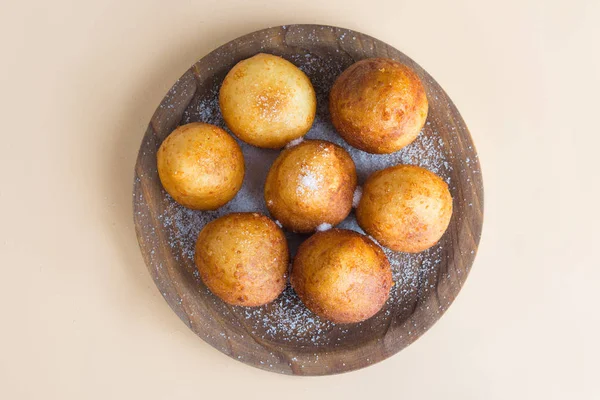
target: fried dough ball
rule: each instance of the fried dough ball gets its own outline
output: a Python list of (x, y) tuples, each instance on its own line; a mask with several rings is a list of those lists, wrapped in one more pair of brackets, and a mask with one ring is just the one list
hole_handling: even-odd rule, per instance
[(408, 165), (399, 165), (376, 172), (369, 177), (363, 187), (363, 193), (356, 211), (357, 220), (362, 229), (373, 237), (381, 244), (395, 251), (414, 253), (425, 250), (438, 242), (448, 227), (452, 213), (452, 198), (447, 185), (442, 179), (433, 173), (420, 167)]
[(330, 93), (330, 111), (333, 124), (341, 136), (351, 145), (366, 152), (380, 154), (398, 151), (415, 140), (425, 123), (428, 111), (428, 102), (424, 87), (416, 73), (406, 66), (394, 60), (382, 58), (372, 58), (359, 61), (349, 67), (338, 77)]
[(243, 154), (237, 142), (225, 131), (215, 126), (202, 123), (191, 123), (177, 128), (162, 142), (157, 154), (157, 165), (159, 177), (164, 188), (172, 196), (174, 200), (186, 207), (199, 210), (213, 210), (223, 205), (232, 199), (241, 188), (245, 171)]
[(242, 140), (254, 146), (266, 148), (280, 148), (289, 142), (306, 134), (312, 125), (316, 111), (316, 95), (309, 78), (292, 63), (278, 56), (260, 53), (237, 64), (229, 71), (222, 84), (219, 95), (220, 108), (224, 119), (230, 130)]
[(203, 281), (213, 293), (227, 303), (242, 306), (260, 306), (273, 301), (284, 290), (289, 259), (287, 242), (283, 232), (269, 217), (256, 213), (232, 213), (217, 219), (207, 224), (200, 233), (195, 248), (195, 263)]
[(336, 225), (346, 218), (351, 211), (353, 195), (357, 181), (355, 166), (349, 154), (342, 148), (330, 142), (319, 140), (306, 140), (295, 146), (284, 150), (274, 162), (267, 176), (264, 193), (266, 203), (271, 215), (290, 231), (307, 233), (313, 231), (321, 224)]
[(355, 323), (368, 319), (379, 311), (387, 300), (392, 283), (391, 267), (387, 258), (381, 248), (367, 237), (354, 231), (338, 229), (333, 229), (315, 233), (300, 246), (293, 262), (291, 277), (291, 285), (305, 305), (314, 313), (335, 323)]

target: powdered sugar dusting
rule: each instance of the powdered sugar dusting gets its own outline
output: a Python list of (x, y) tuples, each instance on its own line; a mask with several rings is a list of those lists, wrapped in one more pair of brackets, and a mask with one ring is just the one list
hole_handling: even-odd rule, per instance
[(450, 182), (450, 174), (453, 166), (445, 159), (444, 143), (437, 131), (428, 124), (414, 142), (396, 153), (382, 155), (372, 154), (356, 149), (347, 144), (337, 133), (328, 119), (318, 116), (312, 128), (306, 136), (307, 139), (324, 139), (338, 144), (350, 153), (356, 165), (359, 182), (364, 182), (368, 176), (372, 173), (390, 166), (401, 164), (409, 164), (421, 166), (439, 175), (448, 183)]
[(297, 188), (298, 193), (302, 195), (312, 191), (313, 192), (319, 189), (321, 184), (323, 180), (323, 176), (317, 171), (313, 168), (303, 165), (300, 170), (299, 184)]
[(353, 198), (352, 203), (353, 208), (357, 208), (359, 204), (362, 197), (362, 188), (361, 186), (357, 186), (353, 194)]
[[(397, 324), (409, 318), (417, 302), (434, 288), (442, 261), (446, 255), (441, 243), (424, 252), (416, 254), (397, 253), (384, 248), (393, 270), (394, 285), (385, 308), (374, 317), (360, 324), (338, 325), (321, 319), (308, 310), (289, 286), (273, 303), (260, 307), (231, 307), (231, 311), (255, 337), (274, 342), (309, 348), (333, 344), (342, 346), (367, 336), (362, 333), (384, 332), (389, 326), (391, 317)], [(352, 148), (336, 133), (330, 121), (328, 109), (328, 93), (335, 79), (353, 60), (343, 61), (338, 55), (320, 56), (309, 54), (297, 54), (288, 58), (310, 77), (317, 95), (317, 114), (313, 126), (305, 138), (331, 141), (341, 146), (349, 152), (355, 163), (360, 184), (374, 171), (398, 164), (410, 164), (419, 165), (438, 174), (451, 185), (450, 176), (453, 166), (446, 158), (447, 148), (436, 128), (438, 121), (429, 120), (416, 141), (399, 152), (387, 155), (374, 155)], [(158, 217), (167, 235), (167, 243), (182, 273), (191, 275), (198, 288), (198, 296), (212, 296), (214, 307), (221, 312), (228, 312), (203, 284), (193, 263), (195, 241), (202, 228), (209, 222), (227, 213), (252, 211), (268, 214), (263, 195), (265, 178), (279, 151), (255, 148), (238, 140), (244, 154), (246, 174), (242, 188), (233, 200), (216, 211), (193, 211), (178, 205), (163, 191), (162, 209)], [(227, 130), (218, 106), (218, 90), (226, 71), (222, 71), (207, 79), (213, 83), (199, 91), (183, 114), (181, 124), (198, 121), (214, 124)], [(302, 172), (298, 188), (304, 196), (319, 188), (325, 172), (306, 167)], [(292, 258), (298, 246), (306, 237), (286, 231)], [(363, 233), (352, 212), (338, 227)], [(361, 196), (361, 186), (354, 192), (353, 205), (357, 205)], [(300, 138), (290, 142), (287, 147), (295, 146), (304, 139)], [(332, 228), (329, 224), (321, 224), (319, 230)], [(144, 201), (141, 197), (133, 201)]]
[(329, 343), (328, 337), (331, 332), (337, 329), (336, 324), (322, 319), (311, 312), (304, 306), (292, 288), (288, 285), (283, 294), (272, 303), (265, 306), (256, 308), (240, 307), (235, 307), (236, 311), (250, 323), (252, 333), (262, 338), (279, 337), (280, 342), (293, 343), (300, 346), (319, 346)]
[(292, 140), (288, 143), (287, 143), (285, 147), (286, 149), (291, 148), (298, 145), (299, 144), (304, 140), (303, 137), (302, 137)]
[(323, 223), (319, 225), (316, 228), (317, 231), (326, 231), (332, 228), (332, 225), (328, 223)]

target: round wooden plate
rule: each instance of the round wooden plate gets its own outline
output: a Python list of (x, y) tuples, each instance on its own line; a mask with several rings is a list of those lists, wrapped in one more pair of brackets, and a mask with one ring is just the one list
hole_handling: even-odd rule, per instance
[[(397, 353), (418, 338), (434, 324), (451, 304), (463, 285), (473, 262), (481, 234), (483, 205), (483, 186), (477, 155), (467, 128), (454, 104), (430, 75), (409, 58), (389, 45), (361, 33), (335, 27), (312, 25), (293, 25), (265, 29), (236, 39), (210, 53), (195, 64), (175, 83), (154, 114), (143, 139), (136, 164), (134, 186), (134, 219), (140, 247), (150, 273), (167, 302), (187, 326), (212, 346), (233, 358), (259, 368), (279, 373), (303, 375), (323, 375), (345, 372), (368, 366)], [(267, 214), (262, 193), (266, 173), (279, 151), (254, 148), (241, 142), (247, 168), (245, 182), (235, 199), (217, 211), (205, 212), (188, 210), (175, 203), (162, 188), (156, 169), (156, 153), (161, 143), (178, 125), (194, 121), (201, 121), (225, 127), (218, 106), (218, 90), (225, 75), (236, 63), (260, 52), (279, 55), (291, 61), (307, 73), (317, 91), (318, 107), (316, 120), (307, 137), (330, 140), (346, 148), (356, 163), (360, 184), (375, 170), (402, 163), (422, 165), (448, 181), (454, 201), (454, 213), (449, 228), (439, 243), (423, 253), (412, 255), (386, 251), (393, 268), (394, 285), (388, 302), (376, 316), (360, 324), (338, 325), (320, 319), (306, 309), (289, 287), (276, 301), (266, 306), (254, 308), (228, 306), (209, 292), (199, 277), (193, 262), (194, 243), (201, 228), (209, 221), (233, 211), (259, 211)], [(429, 101), (429, 113), (426, 125), (416, 141), (401, 151), (390, 155), (371, 155), (351, 148), (336, 133), (330, 122), (327, 103), (329, 90), (337, 76), (354, 62), (368, 57), (389, 57), (412, 67), (425, 85)], [(305, 236), (287, 233), (292, 255)], [(360, 231), (352, 213), (340, 226)]]

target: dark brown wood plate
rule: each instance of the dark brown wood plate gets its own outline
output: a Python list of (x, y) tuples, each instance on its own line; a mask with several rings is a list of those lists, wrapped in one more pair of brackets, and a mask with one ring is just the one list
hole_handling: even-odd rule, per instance
[[(471, 268), (480, 238), (483, 216), (483, 186), (477, 154), (468, 130), (456, 107), (430, 75), (409, 58), (394, 48), (367, 35), (341, 28), (313, 25), (291, 25), (262, 30), (233, 40), (207, 55), (190, 68), (174, 85), (165, 97), (152, 118), (142, 142), (136, 165), (133, 193), (134, 220), (141, 251), (151, 275), (167, 302), (187, 326), (212, 346), (233, 358), (259, 368), (279, 373), (303, 375), (324, 375), (345, 372), (368, 366), (395, 354), (417, 339), (435, 323), (450, 305), (460, 290)], [(388, 302), (376, 316), (360, 324), (336, 325), (320, 319), (308, 311), (289, 287), (274, 303), (258, 308), (233, 307), (222, 302), (208, 291), (197, 274), (193, 260), (194, 243), (201, 228), (209, 221), (233, 211), (256, 211), (267, 213), (262, 194), (266, 173), (279, 151), (254, 148), (242, 143), (247, 171), (243, 188), (235, 199), (217, 211), (205, 212), (188, 210), (175, 203), (162, 188), (156, 170), (156, 152), (161, 143), (177, 125), (199, 120), (225, 127), (218, 106), (218, 90), (225, 75), (237, 62), (260, 52), (279, 55), (291, 61), (307, 73), (314, 85), (318, 99), (317, 119), (307, 137), (330, 140), (349, 150), (356, 164), (360, 183), (375, 170), (402, 163), (421, 165), (443, 177), (449, 184), (454, 201), (454, 213), (448, 230), (439, 243), (423, 253), (412, 255), (386, 251), (392, 265), (395, 284)], [(371, 155), (351, 148), (336, 133), (329, 120), (327, 97), (335, 78), (347, 67), (356, 61), (370, 57), (389, 57), (411, 66), (423, 81), (429, 100), (429, 113), (426, 125), (418, 139), (406, 148), (392, 155)], [(287, 233), (292, 255), (305, 236)], [(352, 214), (339, 226), (360, 231)]]

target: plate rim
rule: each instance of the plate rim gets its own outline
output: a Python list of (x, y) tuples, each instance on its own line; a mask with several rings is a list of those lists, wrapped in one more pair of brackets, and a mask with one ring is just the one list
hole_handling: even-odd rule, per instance
[[(252, 362), (244, 358), (241, 359), (231, 352), (227, 352), (214, 341), (202, 335), (194, 328), (182, 309), (169, 294), (164, 282), (157, 280), (154, 274), (154, 265), (143, 246), (144, 239), (142, 229), (142, 225), (139, 220), (139, 203), (135, 200), (142, 190), (138, 168), (140, 168), (144, 141), (153, 127), (153, 122), (163, 103), (168, 96), (169, 91), (185, 78), (201, 61), (228, 46), (232, 46), (241, 41), (266, 34), (275, 30), (281, 30), (285, 36), (291, 29), (319, 30), (328, 29), (340, 33), (344, 33), (371, 40), (375, 43), (380, 43), (396, 51), (414, 63), (439, 89), (447, 97), (448, 105), (459, 118), (463, 128), (462, 134), (466, 136), (473, 153), (478, 155), (471, 134), (457, 108), (441, 86), (419, 65), (403, 53), (386, 43), (369, 35), (353, 30), (329, 25), (307, 24), (290, 24), (264, 28), (238, 37), (214, 49), (202, 57), (186, 70), (164, 96), (149, 122), (148, 127), (141, 141), (140, 148), (136, 161), (133, 190), (133, 218), (139, 246), (147, 268), (162, 296), (173, 310), (186, 325), (198, 336), (213, 347), (233, 359), (254, 367), (271, 372), (304, 376), (329, 375), (349, 372), (367, 367), (387, 359), (396, 354), (411, 344), (431, 328), (449, 308), (462, 288), (472, 268), (481, 238), (484, 215), (484, 195), (483, 180), (478, 156), (473, 161), (475, 168), (479, 171), (480, 183), (476, 188), (480, 211), (478, 231), (473, 233), (474, 251), (464, 273), (461, 277), (458, 290), (451, 292), (445, 308), (430, 319), (421, 319), (426, 322), (424, 329), (418, 331), (396, 349), (379, 355), (376, 359), (359, 364), (345, 365), (338, 369), (330, 371), (313, 371), (306, 373), (290, 366), (289, 370), (281, 370), (272, 368)], [(404, 322), (411, 320), (422, 310), (416, 308)], [(341, 348), (342, 353), (350, 350)]]

